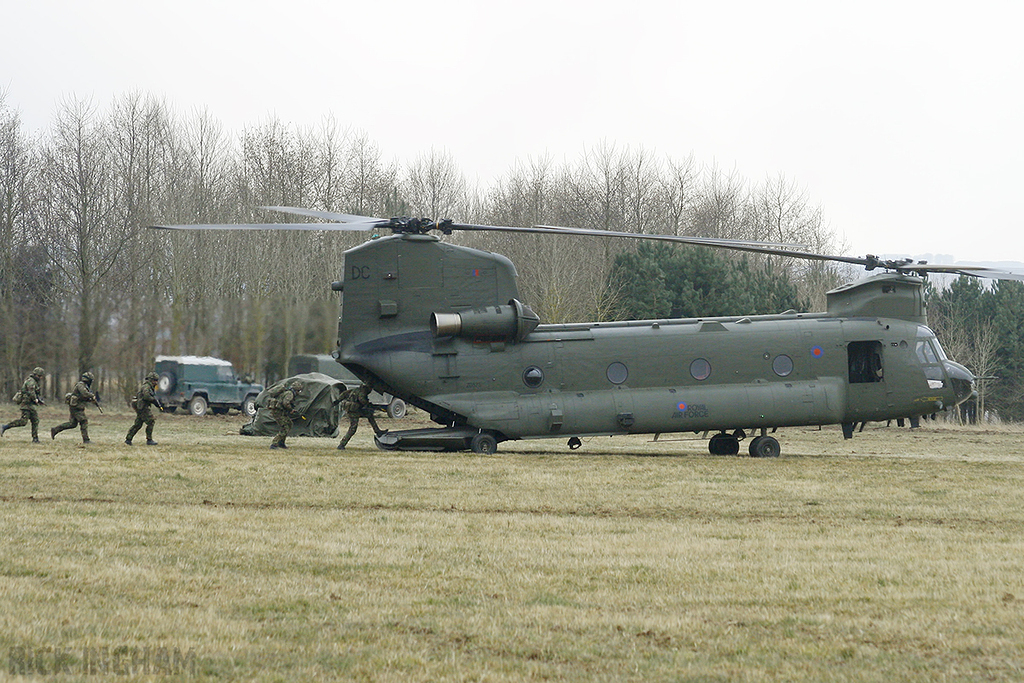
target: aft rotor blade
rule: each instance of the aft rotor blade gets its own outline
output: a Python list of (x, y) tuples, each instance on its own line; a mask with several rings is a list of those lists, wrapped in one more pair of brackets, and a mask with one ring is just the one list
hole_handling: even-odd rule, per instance
[(787, 255), (807, 254), (802, 249), (804, 245), (747, 240), (739, 240), (625, 232), (605, 230), (542, 225), (536, 225), (529, 227), (497, 226), (469, 224), (452, 224), (447, 227), (453, 230), (511, 232), (623, 238), (673, 242), (769, 253), (775, 253), (771, 250), (784, 250)]
[(380, 227), (380, 222), (370, 223), (264, 223), (242, 224), (193, 224), (171, 225), (153, 225), (148, 227), (156, 229), (179, 230), (220, 230), (224, 231), (247, 230), (251, 231), (272, 230), (317, 231), (370, 231)]
[(349, 214), (293, 207), (281, 206), (262, 206), (258, 208), (270, 211), (306, 216), (323, 220), (344, 223), (352, 223), (375, 222), (386, 223), (389, 219), (385, 219)]

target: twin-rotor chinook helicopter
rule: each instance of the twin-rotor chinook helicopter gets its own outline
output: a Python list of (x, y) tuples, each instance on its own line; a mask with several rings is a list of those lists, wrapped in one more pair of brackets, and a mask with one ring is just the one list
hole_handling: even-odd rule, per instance
[[(442, 427), (388, 432), (375, 439), (379, 449), (495, 452), (500, 441), (563, 437), (574, 450), (583, 436), (681, 432), (710, 433), (709, 453), (734, 456), (749, 433), (752, 457), (777, 457), (781, 447), (772, 434), (778, 427), (840, 424), (845, 438), (852, 438), (857, 422), (914, 419), (956, 406), (972, 395), (974, 376), (963, 366), (948, 359), (926, 322), (922, 276), (934, 272), (1024, 281), (1023, 273), (979, 267), (945, 266), (868, 257), (839, 257), (809, 253), (794, 245), (541, 226), (525, 228), (465, 224), (421, 219), (381, 219), (288, 207), (264, 208), (334, 222), (302, 223), (153, 226), (170, 229), (391, 231), (393, 235), (371, 240), (345, 252), (344, 277), (331, 285), (342, 297), (335, 359), (375, 390), (390, 393), (427, 412)], [(442, 242), (432, 231), (448, 234), (455, 230), (523, 232), (658, 240), (808, 259), (837, 261), (885, 271), (827, 293), (827, 312), (705, 318), (545, 324), (519, 298), (514, 264), (502, 255)]]

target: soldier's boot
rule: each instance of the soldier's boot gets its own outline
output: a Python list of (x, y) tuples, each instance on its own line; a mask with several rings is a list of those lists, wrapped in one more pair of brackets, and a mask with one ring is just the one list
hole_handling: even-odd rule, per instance
[(50, 428), (51, 440), (54, 440), (56, 435), (59, 430), (55, 427)]
[(81, 429), (83, 444), (87, 444), (91, 443), (88, 433), (87, 429), (84, 427)]
[(38, 437), (38, 435), (37, 435), (32, 438), (32, 442), (35, 443), (40, 443), (40, 441)]
[(158, 442), (150, 438), (148, 438), (146, 442), (147, 447), (148, 446), (153, 446), (158, 445)]
[(146, 431), (146, 446), (153, 446), (158, 444), (153, 438), (153, 426), (148, 424), (148, 428)]
[(124, 442), (126, 445), (131, 446), (133, 445), (131, 439), (126, 438)]
[(3, 424), (5, 425), (0, 426), (0, 437), (2, 437), (4, 432), (8, 429), (8, 424)]

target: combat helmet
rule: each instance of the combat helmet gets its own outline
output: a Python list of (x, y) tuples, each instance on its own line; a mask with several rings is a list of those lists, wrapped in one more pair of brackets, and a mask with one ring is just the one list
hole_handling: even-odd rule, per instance
[(37, 366), (32, 370), (31, 375), (36, 377), (41, 378), (46, 374), (43, 368)]
[(158, 373), (150, 371), (144, 378), (147, 381), (157, 382), (159, 379)]
[(81, 379), (87, 383), (87, 384), (91, 384), (94, 379), (94, 374), (88, 371), (81, 375)]

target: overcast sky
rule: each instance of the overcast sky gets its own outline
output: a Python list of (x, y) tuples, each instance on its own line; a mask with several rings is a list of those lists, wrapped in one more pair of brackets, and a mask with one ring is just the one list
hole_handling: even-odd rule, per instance
[(283, 122), (311, 126), (331, 114), (339, 124), (365, 131), (387, 157), (405, 162), (432, 148), (449, 150), (470, 180), (486, 185), (518, 161), (548, 155), (557, 163), (572, 162), (603, 141), (680, 159), (688, 155), (754, 182), (781, 175), (802, 188), (854, 254), (942, 254), (959, 260), (1024, 261), (1024, 2), (988, 0), (970, 2), (681, 0), (676, 2), (537, 1), (240, 1), (34, 0), (5, 6), (0, 54), (0, 85), (30, 131), (48, 127), (56, 105), (65, 98), (90, 98), (102, 110), (130, 89), (156, 95), (184, 115), (203, 108), (233, 133), (277, 115)]

